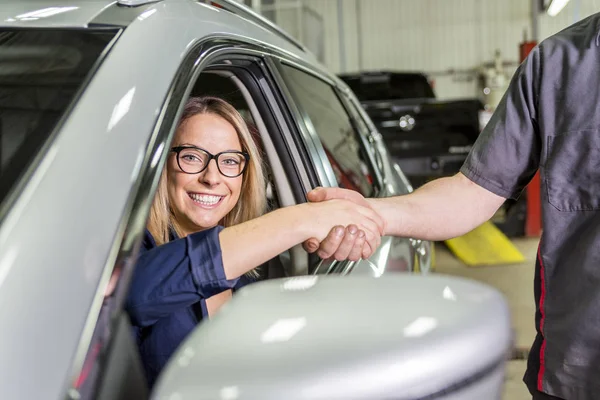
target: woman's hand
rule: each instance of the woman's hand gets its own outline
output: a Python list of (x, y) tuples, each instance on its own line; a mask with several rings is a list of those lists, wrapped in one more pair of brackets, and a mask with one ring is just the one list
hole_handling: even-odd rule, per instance
[[(311, 235), (318, 242), (323, 242), (329, 245), (329, 249), (323, 247), (319, 249), (319, 256), (325, 258), (333, 255), (337, 260), (347, 259), (356, 260), (369, 255), (378, 247), (381, 241), (380, 237), (384, 229), (385, 224), (382, 218), (369, 207), (346, 200), (329, 200), (325, 201), (305, 204), (310, 208), (310, 214), (315, 218), (310, 218), (306, 223), (310, 223)], [(363, 247), (368, 247), (365, 252)]]
[[(223, 229), (219, 234), (219, 240), (224, 271), (226, 279), (234, 279), (286, 250), (311, 238), (315, 238), (319, 242), (323, 241), (334, 227), (348, 227), (337, 232), (343, 235), (348, 230), (348, 237), (356, 237), (355, 241), (356, 246), (350, 248), (350, 255), (358, 259), (362, 251), (354, 248), (360, 248), (363, 243), (374, 250), (379, 246), (384, 225), (383, 219), (370, 208), (359, 205), (347, 200), (329, 200), (280, 208), (255, 219)], [(364, 231), (364, 237), (359, 231)], [(355, 225), (356, 229), (349, 225)]]
[[(337, 260), (343, 260), (348, 259), (352, 261), (369, 258), (373, 254), (377, 247), (373, 247), (369, 242), (361, 239), (362, 235), (360, 229), (355, 225), (351, 224), (346, 227), (345, 231), (340, 227), (334, 227), (323, 241), (312, 238), (304, 242), (303, 246), (307, 252), (312, 253), (316, 252), (320, 257), (325, 259), (332, 257)], [(351, 201), (364, 207), (371, 208), (370, 202), (359, 193), (355, 191), (339, 188), (316, 188), (307, 194), (309, 202), (319, 202), (334, 199), (343, 199)], [(385, 227), (385, 221), (381, 220), (383, 225), (381, 232), (382, 234)]]

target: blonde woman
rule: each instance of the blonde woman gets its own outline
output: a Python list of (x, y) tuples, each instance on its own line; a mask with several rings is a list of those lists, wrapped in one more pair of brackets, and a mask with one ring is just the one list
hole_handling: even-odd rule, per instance
[(171, 355), (199, 321), (208, 316), (230, 296), (231, 290), (239, 286), (238, 279), (258, 266), (288, 249), (311, 238), (323, 240), (334, 227), (354, 224), (361, 230), (357, 232), (355, 257), (359, 257), (365, 242), (373, 249), (378, 245), (383, 223), (377, 214), (369, 209), (344, 200), (304, 204), (280, 209), (264, 215), (266, 201), (265, 182), (260, 154), (240, 114), (224, 100), (212, 97), (191, 98), (185, 107), (151, 211), (142, 253), (135, 270), (126, 306), (137, 334), (138, 343), (148, 379), (151, 386)]

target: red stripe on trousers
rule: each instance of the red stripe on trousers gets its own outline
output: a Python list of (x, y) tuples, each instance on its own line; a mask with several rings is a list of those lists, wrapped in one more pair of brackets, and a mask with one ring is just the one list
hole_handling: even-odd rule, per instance
[(541, 242), (538, 248), (538, 258), (540, 266), (540, 273), (541, 291), (539, 307), (541, 316), (540, 321), (540, 326), (539, 328), (543, 338), (542, 343), (540, 350), (540, 366), (538, 374), (538, 381), (537, 385), (539, 391), (543, 391), (542, 387), (543, 379), (545, 371), (545, 361), (544, 357), (546, 344), (546, 340), (544, 336), (543, 330), (545, 321), (545, 313), (543, 309), (544, 305), (546, 292), (545, 287), (545, 270), (542, 259), (541, 252)]

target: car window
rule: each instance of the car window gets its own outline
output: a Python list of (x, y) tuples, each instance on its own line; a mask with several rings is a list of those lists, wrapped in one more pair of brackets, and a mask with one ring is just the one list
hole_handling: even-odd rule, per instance
[(344, 101), (344, 102), (347, 106), (347, 108), (353, 119), (357, 128), (363, 135), (367, 135), (371, 133), (366, 123), (353, 104), (348, 100)]
[(0, 29), (0, 204), (38, 153), (66, 111), (102, 53), (116, 33), (115, 31), (39, 30), (10, 30)]
[(326, 153), (335, 173), (339, 186), (357, 191), (366, 196), (371, 196), (374, 192), (373, 177), (364, 150), (361, 146), (357, 131), (351, 119), (336, 93), (334, 88), (326, 82), (296, 68), (283, 64), (283, 73), (291, 90), (295, 96), (300, 107), (305, 111), (322, 143)]
[[(352, 117), (356, 127), (362, 134), (366, 138), (372, 138), (373, 133), (367, 122), (361, 114), (359, 110), (360, 105), (355, 103), (346, 95), (342, 95), (341, 97), (347, 109)], [(380, 154), (374, 146), (372, 141), (365, 139), (365, 145), (370, 148), (373, 155), (373, 160), (379, 171), (383, 171), (383, 161)], [(381, 188), (379, 185), (379, 189)]]
[(342, 99), (346, 107), (353, 119), (358, 130), (365, 136), (370, 135), (371, 131), (368, 126), (366, 121), (365, 121), (360, 113), (356, 107), (358, 107), (346, 96), (342, 96)]

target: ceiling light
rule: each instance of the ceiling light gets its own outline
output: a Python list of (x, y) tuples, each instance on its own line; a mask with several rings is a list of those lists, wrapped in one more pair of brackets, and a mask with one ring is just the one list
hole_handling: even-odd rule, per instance
[(547, 10), (548, 15), (553, 17), (559, 14), (561, 10), (565, 7), (569, 0), (552, 0)]

